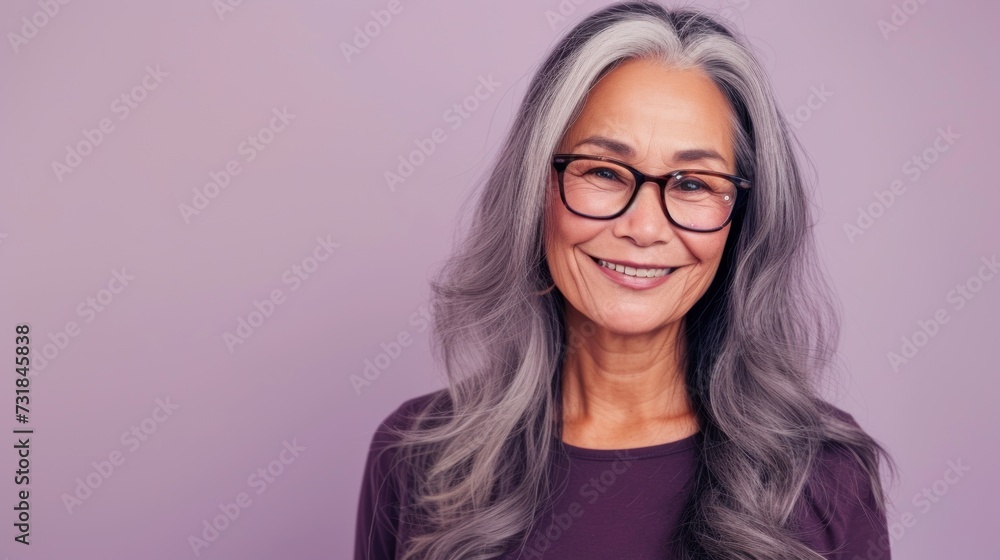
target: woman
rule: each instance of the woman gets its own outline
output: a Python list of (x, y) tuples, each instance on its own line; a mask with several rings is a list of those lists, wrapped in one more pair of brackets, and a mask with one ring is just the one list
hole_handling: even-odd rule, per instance
[(846, 413), (818, 398), (815, 386), (835, 353), (839, 325), (827, 287), (814, 261), (806, 195), (791, 145), (794, 138), (779, 112), (763, 69), (732, 31), (707, 15), (685, 9), (668, 11), (652, 2), (629, 2), (606, 7), (581, 22), (559, 43), (535, 75), (517, 118), (484, 189), (468, 236), (433, 284), (434, 348), (449, 377), (449, 388), (411, 399), (386, 418), (372, 441), (358, 513), (357, 558), (750, 559), (890, 558), (880, 458), (896, 473), (891, 456)]

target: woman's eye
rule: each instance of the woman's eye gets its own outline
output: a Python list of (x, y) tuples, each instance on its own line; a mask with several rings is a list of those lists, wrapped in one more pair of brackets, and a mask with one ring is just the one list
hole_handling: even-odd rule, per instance
[(619, 180), (620, 178), (618, 174), (614, 171), (610, 169), (606, 168), (596, 168), (591, 170), (591, 174), (596, 175), (598, 178), (608, 180)]
[(705, 188), (705, 184), (696, 179), (682, 179), (678, 184), (678, 188), (683, 191), (692, 192), (701, 189)]

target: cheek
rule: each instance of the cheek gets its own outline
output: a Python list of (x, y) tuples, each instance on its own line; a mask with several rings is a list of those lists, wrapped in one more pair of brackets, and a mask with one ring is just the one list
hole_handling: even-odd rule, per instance
[(729, 233), (729, 225), (725, 228), (708, 236), (690, 236), (685, 240), (685, 244), (698, 261), (707, 266), (716, 267), (720, 261), (725, 248), (726, 241)]
[(551, 202), (546, 218), (546, 256), (550, 271), (561, 282), (568, 282), (568, 277), (575, 274), (574, 270), (578, 267), (576, 260), (575, 247), (588, 239), (585, 224), (581, 224), (581, 220), (566, 211), (556, 193), (555, 197)]
[(547, 224), (545, 245), (547, 258), (551, 268), (562, 268), (562, 263), (566, 257), (566, 253), (571, 247), (571, 237), (569, 232), (567, 231), (565, 219), (559, 215), (556, 208), (552, 205), (553, 208), (547, 212), (546, 223)]
[(549, 181), (549, 188), (546, 194), (545, 206), (546, 248), (552, 247), (553, 252), (563, 247), (571, 235), (567, 228), (567, 212), (563, 212), (564, 208), (562, 203), (554, 174)]
[(584, 244), (599, 236), (606, 224), (601, 222), (575, 216), (565, 209), (557, 193), (555, 199), (551, 201), (551, 205), (546, 217), (547, 237), (546, 246), (556, 253), (552, 256), (561, 259), (574, 259), (578, 257), (574, 253), (576, 246)]

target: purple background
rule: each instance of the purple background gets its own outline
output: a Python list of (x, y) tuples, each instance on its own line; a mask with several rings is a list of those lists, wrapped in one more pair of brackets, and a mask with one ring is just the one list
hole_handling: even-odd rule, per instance
[[(403, 400), (441, 387), (420, 313), (428, 294), (427, 277), (449, 253), (461, 206), (488, 168), (537, 64), (569, 26), (603, 2), (564, 0), (565, 19), (550, 21), (560, 2), (407, 2), (360, 52), (346, 58), (341, 48), (389, 2), (247, 1), (220, 16), (211, 2), (70, 2), (49, 18), (35, 0), (0, 4), (2, 82), (0, 175), (0, 354), (13, 363), (15, 323), (30, 323), (34, 356), (49, 345), (47, 363), (32, 360), (31, 547), (14, 544), (15, 460), (13, 371), (0, 384), (0, 479), (0, 558), (194, 558), (188, 539), (245, 491), (252, 503), (199, 556), (207, 558), (346, 558), (351, 554), (357, 497), (367, 445), (378, 422)], [(1000, 253), (995, 163), (998, 131), (996, 52), (1000, 9), (995, 2), (813, 2), (724, 0), (702, 4), (720, 9), (748, 32), (815, 168), (804, 170), (818, 191), (816, 235), (844, 312), (841, 377), (828, 383), (828, 396), (889, 447), (904, 469), (900, 486), (893, 488), (894, 558), (981, 558), (991, 546), (997, 498), (997, 319), (1000, 279), (973, 280), (983, 263)], [(404, 183), (389, 189), (384, 175), (439, 127), (446, 137)], [(231, 352), (223, 338), (276, 289), (285, 299)], [(180, 210), (232, 159), (241, 171), (188, 221)], [(894, 369), (888, 357), (938, 312), (946, 319), (907, 362)], [(104, 119), (114, 128), (67, 174), (52, 169)], [(64, 501), (88, 476), (101, 484), (69, 513)], [(368, 360), (387, 367), (358, 392), (349, 378), (362, 375)], [(309, 261), (319, 237), (338, 245), (323, 262)], [(898, 180), (905, 189), (886, 209), (875, 196)], [(268, 143), (250, 162), (240, 143), (255, 134)], [(852, 238), (844, 230), (871, 206), (876, 217)], [(94, 468), (117, 452), (125, 459), (105, 480)], [(894, 8), (908, 20), (884, 37), (878, 24), (893, 17)], [(133, 426), (150, 432), (137, 448), (120, 437)], [(959, 136), (943, 151), (932, 148), (941, 128)], [(464, 100), (476, 109), (458, 120), (445, 111)], [(293, 265), (313, 271), (297, 284), (284, 282)], [(278, 474), (263, 486), (248, 477), (270, 466)], [(402, 335), (408, 343), (392, 358), (378, 356)], [(280, 464), (283, 441), (306, 448)], [(269, 132), (272, 109), (295, 115)], [(472, 100), (481, 77), (501, 85)], [(178, 406), (168, 417), (156, 411), (158, 398)], [(142, 97), (126, 115), (119, 95)], [(935, 160), (916, 178), (914, 157)], [(107, 305), (87, 313), (87, 298), (103, 297)], [(959, 479), (949, 472), (949, 460), (969, 467)], [(112, 277), (123, 270), (134, 277), (123, 289)], [(166, 74), (142, 87), (148, 67)], [(967, 282), (973, 299), (948, 294)], [(914, 498), (926, 488), (934, 500)], [(911, 527), (896, 523), (909, 512)]]

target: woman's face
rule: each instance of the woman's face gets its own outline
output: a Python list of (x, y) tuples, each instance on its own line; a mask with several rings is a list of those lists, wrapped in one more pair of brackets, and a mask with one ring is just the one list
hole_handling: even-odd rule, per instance
[[(679, 321), (706, 291), (718, 268), (730, 227), (709, 233), (688, 231), (673, 226), (663, 213), (656, 184), (649, 182), (642, 186), (635, 201), (624, 214), (612, 220), (591, 219), (572, 214), (559, 199), (557, 176), (553, 168), (547, 196), (546, 259), (555, 283), (571, 307), (604, 329), (622, 335), (648, 333)], [(703, 169), (735, 174), (732, 134), (728, 118), (731, 110), (725, 96), (701, 70), (674, 70), (652, 61), (630, 59), (606, 75), (592, 89), (581, 114), (564, 137), (556, 152), (608, 156), (622, 161), (651, 176), (660, 176), (676, 169)], [(674, 268), (673, 272), (662, 278), (633, 278), (601, 267), (595, 259)], [(717, 154), (718, 158), (694, 153), (683, 153), (692, 149)]]

